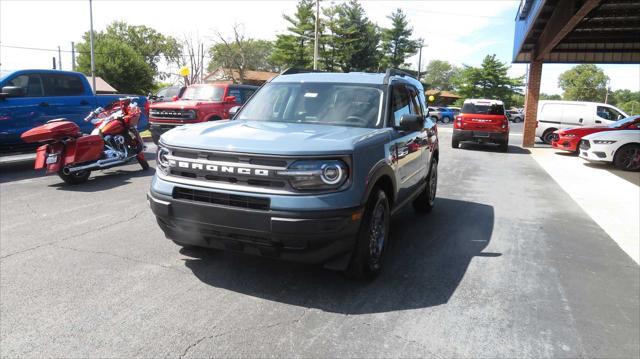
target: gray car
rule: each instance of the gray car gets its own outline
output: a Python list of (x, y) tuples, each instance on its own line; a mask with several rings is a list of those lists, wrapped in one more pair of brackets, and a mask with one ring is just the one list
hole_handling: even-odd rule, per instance
[(418, 212), (430, 212), (434, 205), (437, 185), (438, 139), (435, 123), (426, 117), (424, 92), (421, 83), (401, 71), (390, 70), (382, 74), (348, 73), (301, 73), (289, 70), (268, 82), (229, 120), (202, 123), (179, 127), (167, 132), (160, 138), (156, 171), (148, 196), (150, 206), (166, 236), (181, 246), (210, 247), (287, 260), (321, 264), (328, 268), (343, 271), (352, 278), (372, 278), (380, 272), (388, 242), (391, 216), (411, 202)]

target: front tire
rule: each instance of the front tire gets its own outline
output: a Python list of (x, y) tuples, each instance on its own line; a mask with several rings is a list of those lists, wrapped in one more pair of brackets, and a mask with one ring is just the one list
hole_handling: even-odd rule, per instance
[(523, 120), (519, 117), (514, 117), (513, 122), (515, 123), (519, 123)]
[(543, 142), (547, 144), (551, 144), (552, 142), (553, 132), (557, 130), (553, 128), (546, 130), (543, 134), (541, 138)]
[(459, 141), (454, 139), (452, 139), (452, 148), (456, 149), (459, 148)]
[(615, 154), (613, 163), (616, 168), (627, 171), (633, 171), (635, 172), (640, 171), (640, 145), (636, 144), (627, 144), (618, 149)]
[(138, 155), (136, 158), (143, 171), (147, 171), (149, 168), (149, 164), (147, 160), (142, 156)]
[(438, 163), (436, 159), (433, 159), (430, 168), (427, 179), (427, 184), (425, 188), (421, 194), (414, 200), (412, 204), (416, 212), (423, 213), (427, 213), (431, 212), (435, 204), (436, 195), (437, 189), (437, 180), (438, 176), (437, 167)]
[(63, 170), (59, 170), (61, 171), (58, 171), (58, 176), (66, 183), (72, 185), (83, 183), (87, 181), (90, 176), (91, 172), (90, 170), (85, 170), (67, 174), (65, 174)]
[(447, 124), (450, 123), (451, 119), (447, 116), (446, 116), (442, 118), (442, 122), (443, 124)]
[(357, 242), (350, 262), (344, 273), (347, 277), (355, 279), (374, 279), (379, 273), (382, 266), (382, 261), (389, 235), (390, 213), (389, 202), (385, 192), (379, 188), (375, 188), (368, 200), (366, 207), (357, 237)]
[(508, 152), (508, 142), (504, 142), (499, 144), (499, 150), (502, 152), (506, 152), (504, 153)]

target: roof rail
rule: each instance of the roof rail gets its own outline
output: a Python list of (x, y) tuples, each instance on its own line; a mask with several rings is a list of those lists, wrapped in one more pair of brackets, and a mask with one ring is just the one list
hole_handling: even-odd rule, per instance
[(392, 68), (388, 68), (386, 72), (383, 83), (388, 85), (390, 78), (390, 77), (394, 76), (409, 77), (416, 79), (414, 76), (404, 71)]
[(324, 71), (307, 69), (293, 68), (288, 68), (284, 70), (278, 75), (286, 75), (304, 73), (313, 73), (322, 72)]

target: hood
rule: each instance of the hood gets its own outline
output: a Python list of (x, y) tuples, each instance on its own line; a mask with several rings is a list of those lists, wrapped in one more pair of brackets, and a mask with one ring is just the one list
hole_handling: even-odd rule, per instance
[(213, 122), (207, 122), (177, 127), (162, 135), (161, 141), (170, 146), (193, 148), (208, 150), (280, 155), (293, 155), (344, 154), (351, 153), (358, 143), (371, 138), (374, 133), (385, 131), (381, 129), (377, 129), (310, 124), (257, 121), (224, 120)]
[(172, 101), (162, 102), (155, 103), (150, 106), (151, 109), (191, 109), (201, 104), (206, 103), (211, 103), (206, 101), (184, 100), (180, 100), (176, 101)]
[(559, 130), (556, 132), (560, 135), (565, 135), (572, 134), (579, 137), (582, 137), (593, 133), (607, 131), (620, 130), (616, 128), (612, 128), (604, 126), (600, 126), (598, 127), (595, 126), (591, 127), (581, 127), (569, 129)]

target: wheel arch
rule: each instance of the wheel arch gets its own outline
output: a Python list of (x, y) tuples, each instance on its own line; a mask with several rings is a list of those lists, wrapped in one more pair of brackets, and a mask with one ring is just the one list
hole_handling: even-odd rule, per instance
[(394, 171), (388, 164), (379, 165), (375, 170), (373, 170), (367, 182), (367, 186), (362, 199), (361, 203), (365, 204), (374, 188), (380, 188), (384, 191), (388, 198), (390, 208), (392, 208), (396, 198), (396, 185)]

